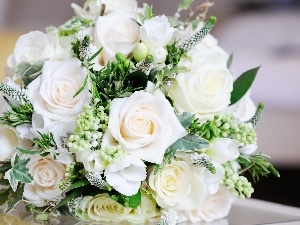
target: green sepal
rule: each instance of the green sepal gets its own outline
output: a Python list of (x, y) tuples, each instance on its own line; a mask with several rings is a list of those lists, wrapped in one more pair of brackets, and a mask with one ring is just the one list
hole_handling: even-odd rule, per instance
[(122, 194), (118, 193), (117, 192), (110, 195), (110, 196), (112, 199), (125, 207), (130, 208), (136, 209), (140, 204), (141, 200), (141, 193), (140, 189), (137, 193), (131, 196), (126, 196)]
[(245, 72), (236, 79), (233, 84), (233, 90), (231, 93), (231, 97), (230, 101), (231, 101), (230, 105), (232, 105), (239, 101), (247, 92), (250, 88), (253, 82), (260, 67), (255, 67), (257, 68), (251, 69)]

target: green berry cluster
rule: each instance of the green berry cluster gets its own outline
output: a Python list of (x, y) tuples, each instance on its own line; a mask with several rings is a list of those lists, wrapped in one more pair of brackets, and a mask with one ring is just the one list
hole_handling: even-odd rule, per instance
[(211, 120), (201, 123), (198, 121), (197, 117), (188, 128), (188, 132), (192, 134), (196, 134), (208, 140), (212, 140), (212, 139), (220, 137), (225, 138), (230, 137), (246, 145), (256, 143), (257, 139), (256, 133), (251, 123), (240, 123), (233, 115), (229, 113), (221, 117), (217, 115)]
[(76, 120), (76, 127), (74, 133), (74, 135), (70, 135), (67, 141), (67, 146), (71, 152), (77, 152), (84, 151), (90, 149), (97, 149), (100, 145), (101, 140), (104, 133), (107, 127), (108, 121), (108, 116), (105, 111), (103, 106), (97, 106), (85, 105), (83, 108), (83, 112), (79, 114)]
[(224, 179), (220, 181), (220, 185), (223, 185), (228, 187), (232, 193), (238, 197), (243, 199), (246, 198), (250, 198), (252, 193), (254, 192), (254, 190), (251, 183), (248, 181), (246, 177), (242, 176), (239, 175), (232, 167), (231, 163), (229, 162), (228, 162), (224, 164), (223, 165), (225, 172), (225, 174)]
[(100, 155), (103, 160), (109, 162), (119, 159), (123, 157), (127, 154), (121, 147), (122, 146), (119, 145), (115, 146), (108, 146), (101, 148), (101, 152)]

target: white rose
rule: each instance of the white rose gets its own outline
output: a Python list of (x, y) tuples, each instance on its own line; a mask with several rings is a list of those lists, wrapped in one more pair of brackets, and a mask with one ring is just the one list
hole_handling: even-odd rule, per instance
[(0, 144), (1, 148), (0, 153), (0, 161), (10, 160), (15, 152), (16, 147), (25, 148), (29, 147), (33, 144), (30, 140), (26, 139), (21, 139), (18, 133), (15, 128), (7, 125), (1, 124), (0, 125)]
[(162, 15), (163, 16), (156, 16), (148, 20), (145, 20), (142, 26), (140, 27), (140, 31), (141, 41), (146, 44), (149, 49), (155, 48), (158, 47), (164, 47), (168, 44), (169, 44), (173, 36), (174, 30), (175, 30), (170, 24), (166, 16)]
[(188, 210), (178, 211), (178, 223), (187, 222), (198, 223), (202, 221), (209, 222), (216, 221), (216, 224), (220, 225), (221, 224), (223, 225), (228, 224), (228, 220), (218, 220), (227, 216), (230, 210), (232, 205), (236, 198), (227, 188), (223, 187), (219, 189), (219, 190), (216, 194), (207, 196), (204, 202), (200, 208), (193, 210)]
[[(59, 38), (58, 35), (57, 30), (54, 30), (45, 34), (39, 31), (32, 31), (26, 34), (20, 36), (16, 43), (13, 53), (9, 57), (7, 61), (7, 65), (10, 70), (14, 73), (18, 64), (23, 62), (27, 62), (32, 64), (38, 62), (38, 61), (60, 59), (65, 58), (70, 56), (71, 45), (67, 46), (68, 45), (63, 44), (64, 38)], [(64, 45), (62, 47), (60, 42)]]
[(96, 196), (87, 204), (87, 214), (89, 218), (95, 221), (117, 222), (120, 222), (125, 220), (133, 209), (129, 208), (126, 208), (117, 202), (112, 199), (111, 198), (107, 193), (103, 193)]
[(177, 210), (181, 210), (185, 209), (189, 210), (199, 208), (202, 204), (207, 194), (205, 184), (203, 180), (186, 162), (182, 161), (173, 161), (172, 163), (164, 166), (161, 170), (154, 174), (154, 171), (151, 172), (148, 179), (148, 183), (150, 187), (155, 193), (155, 199), (158, 205), (163, 208), (173, 208)]
[(110, 13), (104, 16), (99, 17), (96, 23), (95, 27), (95, 31), (94, 35), (96, 44), (99, 47), (104, 47), (100, 54), (102, 58), (103, 63), (105, 64), (109, 61), (115, 60), (115, 56), (118, 52), (122, 53), (126, 56), (133, 52), (134, 48), (139, 42), (139, 27), (137, 23), (132, 20), (136, 18), (135, 14), (121, 10), (117, 10)]
[(207, 114), (214, 114), (222, 111), (227, 108), (230, 103), (230, 99), (231, 93), (233, 86), (233, 80), (231, 74), (225, 66), (209, 64), (197, 64), (192, 67), (191, 71), (184, 73), (180, 73), (177, 75), (173, 85), (170, 90), (170, 95), (174, 101), (174, 105), (176, 109), (180, 112), (189, 112), (197, 114), (201, 117)]
[(44, 206), (51, 200), (55, 198), (59, 199), (62, 198), (62, 191), (59, 187), (59, 182), (65, 178), (65, 165), (62, 164), (54, 160), (49, 156), (45, 157), (40, 156), (36, 155), (31, 157), (27, 165), (30, 174), (32, 174), (34, 181), (30, 184), (25, 184), (24, 191), (23, 195), (26, 200), (35, 205), (39, 207)]
[(81, 206), (81, 213), (79, 216), (85, 219), (86, 217), (93, 220), (97, 221), (116, 222), (123, 222), (127, 221), (131, 223), (144, 223), (149, 221), (153, 218), (159, 216), (158, 212), (156, 208), (155, 202), (153, 202), (147, 194), (141, 192), (141, 203), (137, 209), (129, 208), (125, 207), (113, 200), (111, 198), (107, 193), (97, 195), (94, 198), (89, 196), (84, 197)]
[(90, 16), (99, 17), (101, 10), (101, 4), (105, 4), (105, 14), (121, 9), (127, 11), (136, 11), (138, 6), (138, 4), (136, 0), (104, 0), (100, 1), (90, 1), (90, 2), (87, 7), (83, 8), (78, 5), (74, 3), (71, 4), (71, 7), (74, 9), (75, 15), (85, 18)]
[(143, 161), (137, 158), (130, 155), (127, 155), (115, 161), (110, 162), (107, 166), (105, 170), (104, 175), (106, 178), (107, 183), (120, 193), (127, 196), (131, 196), (137, 193), (140, 187), (142, 181), (146, 179), (146, 166)]
[(89, 103), (91, 99), (91, 95), (88, 88), (89, 84), (75, 97), (73, 97), (78, 90), (83, 86), (86, 75), (86, 69), (81, 67), (81, 62), (77, 59), (69, 59), (64, 61), (46, 61), (42, 70), (42, 74), (34, 80), (28, 85), (28, 97), (33, 106), (35, 112), (42, 115), (47, 118), (53, 120), (75, 119), (76, 115), (81, 112), (83, 105)]
[[(193, 218), (194, 216), (193, 222), (199, 222), (199, 221), (204, 220), (205, 222), (209, 222), (226, 217), (228, 214), (230, 210), (232, 205), (236, 198), (227, 188), (223, 187), (219, 189), (219, 190), (216, 194), (212, 195), (208, 195), (203, 204), (202, 207), (189, 213)], [(197, 220), (197, 216), (199, 218), (198, 221)]]
[(232, 161), (238, 158), (240, 154), (238, 149), (240, 145), (241, 144), (237, 141), (233, 139), (227, 138), (215, 138), (210, 148), (208, 148), (205, 152), (210, 158), (212, 160), (217, 162), (221, 164), (223, 164), (229, 161)]
[[(195, 172), (196, 173), (201, 176), (206, 187), (207, 193), (209, 194), (213, 194), (217, 192), (219, 188), (219, 181), (224, 178), (225, 173), (224, 169), (222, 165), (216, 162), (212, 161), (212, 163), (215, 169), (215, 173), (211, 173), (206, 167), (198, 166), (194, 168)], [(208, 158), (208, 156), (204, 153), (199, 154), (197, 153), (189, 153), (182, 151), (177, 151), (175, 155), (176, 159), (176, 160), (180, 160), (184, 161), (189, 164), (193, 164), (194, 162), (193, 160), (201, 157), (205, 157)]]
[(109, 143), (109, 139), (113, 141), (115, 139), (121, 146), (123, 150), (136, 157), (146, 161), (159, 164), (161, 163), (166, 149), (177, 140), (187, 134), (185, 130), (179, 122), (170, 104), (164, 96), (155, 96), (149, 93), (141, 91), (133, 93), (130, 97), (122, 98), (117, 98), (112, 101), (110, 105), (110, 110), (108, 128), (103, 137), (103, 143)]

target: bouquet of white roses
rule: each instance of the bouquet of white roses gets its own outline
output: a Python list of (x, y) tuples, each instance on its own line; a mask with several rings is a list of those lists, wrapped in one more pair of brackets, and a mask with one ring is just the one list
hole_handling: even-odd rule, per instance
[(257, 147), (255, 130), (263, 111), (263, 103), (255, 106), (249, 95), (249, 90), (259, 68), (252, 69), (237, 77), (230, 70), (232, 57), (219, 47), (215, 38), (209, 34), (216, 21), (215, 17), (204, 19), (205, 11), (209, 4), (203, 3), (204, 12), (185, 21), (180, 21), (180, 12), (188, 8), (191, 1), (182, 1), (174, 17), (154, 15), (151, 6), (144, 4), (141, 9), (134, 0), (87, 0), (83, 7), (72, 4), (76, 15), (60, 27), (49, 27), (46, 32), (33, 31), (19, 37), (13, 52), (8, 58), (6, 76), (0, 87), (1, 92), (0, 141), (0, 169), (10, 191), (7, 197), (7, 212), (11, 211), (19, 201), (24, 202), (27, 210), (38, 213), (38, 219), (47, 219), (47, 215), (57, 215), (61, 209), (67, 208), (72, 215), (81, 220), (140, 223), (151, 221), (161, 224), (174, 224), (185, 221), (212, 221), (227, 216), (235, 197), (250, 198), (254, 190), (246, 177), (246, 171), (254, 181), (271, 173), (278, 176), (276, 169), (266, 160), (267, 156), (255, 152)]

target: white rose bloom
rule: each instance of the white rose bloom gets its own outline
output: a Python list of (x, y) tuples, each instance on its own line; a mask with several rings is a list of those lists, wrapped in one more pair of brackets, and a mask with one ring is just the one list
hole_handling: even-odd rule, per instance
[(139, 27), (137, 23), (132, 20), (136, 18), (136, 14), (122, 10), (116, 10), (104, 16), (98, 17), (95, 27), (95, 31), (94, 36), (96, 45), (99, 47), (103, 47), (103, 50), (101, 52), (102, 61), (105, 65), (109, 61), (114, 61), (116, 53), (120, 52), (127, 56), (132, 53), (135, 47), (139, 42)]
[(120, 222), (125, 220), (133, 209), (125, 207), (112, 199), (111, 198), (107, 193), (103, 193), (96, 196), (87, 204), (87, 214), (89, 218), (95, 221), (117, 222)]
[(172, 208), (177, 210), (181, 210), (185, 209), (189, 210), (199, 208), (202, 204), (207, 194), (207, 192), (204, 181), (201, 176), (198, 175), (186, 162), (182, 161), (174, 161), (170, 164), (165, 165), (160, 171), (158, 171), (155, 175), (153, 171), (149, 174), (148, 182), (149, 186), (155, 193), (155, 199), (158, 205), (163, 208)]
[(127, 196), (131, 196), (137, 193), (140, 187), (142, 181), (146, 179), (146, 166), (143, 161), (137, 158), (130, 155), (127, 155), (122, 158), (115, 161), (110, 162), (107, 166), (105, 170), (104, 175), (106, 178), (107, 183), (120, 193)]
[(1, 148), (0, 153), (0, 161), (4, 161), (9, 160), (11, 159), (16, 150), (16, 147), (25, 148), (29, 147), (33, 144), (32, 143), (29, 139), (22, 139), (14, 127), (2, 124), (0, 124), (0, 144)]
[(146, 161), (159, 164), (161, 163), (166, 149), (176, 141), (187, 134), (185, 130), (178, 120), (168, 100), (163, 96), (155, 96), (149, 93), (141, 91), (138, 91), (133, 93), (130, 97), (122, 98), (117, 98), (112, 101), (110, 105), (110, 110), (108, 128), (104, 135), (102, 145), (109, 142), (114, 139), (120, 144), (123, 150), (136, 157)]
[(233, 80), (231, 75), (226, 67), (218, 65), (208, 64), (203, 65), (198, 63), (197, 65), (193, 66), (190, 72), (178, 74), (172, 87), (171, 86), (170, 94), (174, 101), (174, 105), (176, 109), (180, 112), (189, 112), (197, 114), (201, 117), (202, 116), (208, 114), (214, 114), (222, 111), (227, 108), (230, 103), (230, 99), (231, 93), (233, 86)]
[(130, 208), (125, 207), (113, 200), (111, 198), (107, 193), (97, 195), (94, 198), (89, 196), (84, 197), (81, 205), (81, 209), (82, 213), (79, 216), (83, 218), (88, 218), (96, 221), (117, 222), (123, 222), (127, 221), (131, 223), (137, 223), (139, 224), (154, 220), (154, 216), (159, 218), (159, 214), (156, 208), (155, 203), (151, 200), (149, 196), (141, 192), (141, 198), (142, 198), (140, 206), (136, 209)]
[(240, 145), (241, 144), (237, 141), (233, 139), (227, 138), (215, 138), (213, 142), (209, 149), (208, 149), (204, 152), (209, 156), (211, 160), (215, 161), (221, 164), (223, 164), (229, 161), (232, 161), (238, 158), (240, 154), (238, 149)]
[(20, 36), (16, 43), (13, 53), (9, 57), (7, 61), (8, 70), (14, 73), (19, 63), (26, 62), (33, 64), (39, 61), (48, 60), (57, 60), (65, 58), (70, 57), (70, 52), (71, 46), (70, 44), (66, 45), (64, 41), (65, 38), (59, 38), (58, 35), (57, 30), (54, 30), (46, 34), (39, 31), (32, 31), (26, 34)]
[(81, 67), (81, 62), (77, 59), (69, 59), (64, 61), (46, 61), (43, 68), (41, 75), (31, 82), (28, 86), (28, 97), (33, 106), (35, 112), (42, 115), (47, 118), (54, 121), (70, 119), (75, 119), (76, 115), (81, 112), (83, 105), (89, 103), (91, 99), (91, 95), (89, 91), (89, 84), (75, 97), (72, 96), (82, 87), (86, 76), (86, 69)]
[(146, 44), (149, 49), (160, 47), (164, 47), (168, 44), (169, 44), (173, 36), (175, 30), (170, 24), (166, 16), (162, 15), (163, 16), (156, 16), (148, 20), (145, 20), (143, 24), (140, 28), (140, 31), (141, 41)]
[(219, 219), (223, 218), (227, 216), (230, 210), (232, 205), (236, 198), (231, 192), (224, 187), (223, 187), (219, 189), (219, 190), (216, 194), (212, 195), (208, 195), (205, 200), (201, 207), (197, 209), (188, 211), (189, 210), (178, 211), (179, 223), (188, 221), (194, 223), (198, 223), (202, 221), (209, 222), (216, 221), (216, 224), (222, 224), (228, 224), (228, 221), (224, 220), (226, 221), (221, 220), (220, 223), (218, 219)]
[(62, 196), (63, 191), (59, 187), (59, 182), (65, 178), (65, 165), (53, 160), (50, 156), (42, 157), (38, 155), (34, 155), (36, 156), (31, 156), (30, 160), (27, 165), (30, 174), (32, 174), (34, 181), (30, 184), (25, 184), (23, 196), (28, 202), (33, 204), (36, 206), (41, 207), (47, 205), (49, 201), (55, 198), (59, 199), (63, 197)]
[(242, 122), (245, 122), (251, 119), (254, 115), (256, 111), (256, 107), (254, 102), (253, 101), (250, 96), (250, 91), (248, 91), (239, 101), (232, 105), (228, 107), (227, 111), (233, 113), (233, 115), (237, 118)]

